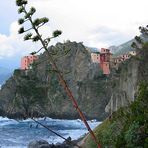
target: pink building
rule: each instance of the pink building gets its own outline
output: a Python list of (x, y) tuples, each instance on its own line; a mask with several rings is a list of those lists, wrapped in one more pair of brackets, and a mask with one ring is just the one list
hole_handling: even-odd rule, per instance
[(21, 60), (21, 69), (23, 70), (30, 69), (30, 65), (36, 60), (38, 59), (38, 56), (32, 55), (28, 56), (24, 56)]

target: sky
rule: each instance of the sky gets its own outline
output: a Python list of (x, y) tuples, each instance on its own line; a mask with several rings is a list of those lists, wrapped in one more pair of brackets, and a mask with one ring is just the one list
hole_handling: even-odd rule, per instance
[[(52, 31), (59, 29), (63, 31), (62, 35), (51, 42), (51, 45), (68, 40), (80, 42), (83, 42), (86, 46), (99, 48), (104, 47), (108, 47), (114, 45), (119, 45), (133, 38), (134, 36), (139, 34), (138, 26), (146, 26), (148, 22), (147, 13), (148, 0), (28, 0), (28, 8), (33, 5), (37, 10), (35, 17), (48, 17), (50, 21), (44, 28), (40, 30), (43, 36), (51, 36)], [(16, 20), (22, 16), (17, 13), (17, 8), (15, 5), (15, 0), (1, 0), (0, 11), (0, 66), (13, 67), (19, 67), (20, 58), (25, 55), (40, 48), (40, 44), (36, 44), (29, 42), (23, 41), (23, 35), (18, 35), (19, 26)]]

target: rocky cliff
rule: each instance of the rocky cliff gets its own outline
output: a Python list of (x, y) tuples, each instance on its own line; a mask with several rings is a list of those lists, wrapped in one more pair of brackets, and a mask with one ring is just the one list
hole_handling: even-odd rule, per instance
[[(112, 113), (122, 106), (126, 106), (130, 104), (135, 98), (138, 88), (139, 83), (148, 79), (148, 71), (147, 67), (148, 63), (147, 59), (148, 55), (147, 50), (147, 44), (145, 44), (143, 52), (139, 51), (137, 56), (130, 59), (126, 61), (119, 66), (118, 70), (112, 70), (110, 77), (105, 77), (102, 72), (98, 64), (91, 63), (91, 57), (89, 52), (82, 43), (71, 42), (69, 41), (63, 44), (59, 43), (55, 44), (57, 45), (49, 47), (49, 51), (53, 56), (69, 87), (77, 100), (80, 107), (87, 118), (96, 118), (101, 120), (105, 118), (108, 114), (104, 112)], [(1, 115), (5, 115), (13, 117), (24, 116), (24, 112), (29, 117), (33, 112), (37, 116), (48, 116), (56, 118), (77, 118), (79, 117), (73, 106), (71, 102), (60, 85), (57, 79), (56, 75), (56, 71), (53, 71), (49, 62), (46, 52), (40, 55), (38, 60), (32, 65), (32, 70), (25, 71), (19, 70), (15, 70), (13, 75), (2, 87), (0, 91), (0, 105)]]
[(126, 106), (130, 104), (130, 103), (134, 101), (137, 94), (137, 92), (139, 85), (142, 81), (144, 81), (148, 80), (148, 59), (147, 61), (148, 56), (147, 49), (148, 49), (147, 42), (140, 51), (137, 51), (137, 56), (133, 57), (130, 59), (122, 63), (117, 71), (112, 73), (111, 80), (111, 92), (112, 92), (110, 100), (108, 104), (105, 109), (106, 111), (111, 113), (118, 110), (121, 106)]
[[(59, 84), (56, 77), (56, 72), (52, 70), (51, 66), (49, 63), (47, 55), (45, 51), (44, 53), (40, 55), (38, 60), (32, 65), (33, 69), (28, 71), (15, 70), (13, 75), (2, 87), (0, 94), (0, 105), (1, 113), (5, 114), (12, 117), (23, 116), (24, 112), (29, 116), (33, 113), (37, 115), (48, 116), (56, 118), (79, 118), (77, 113), (72, 105), (72, 103), (66, 95), (63, 89)], [(80, 107), (87, 118), (96, 118), (101, 120), (106, 117), (105, 108), (107, 104), (110, 97), (110, 92), (108, 88), (108, 82), (106, 77), (102, 75), (102, 72), (98, 65), (91, 62), (90, 54), (83, 45), (82, 43), (71, 42), (69, 41), (63, 44), (57, 42), (56, 46), (49, 47), (49, 51), (53, 55), (55, 60), (67, 83), (74, 95), (77, 100)]]
[[(112, 93), (111, 98), (106, 108), (106, 110), (113, 112), (111, 116), (105, 120), (102, 124), (95, 128), (94, 132), (98, 141), (102, 148), (107, 148), (105, 147), (112, 148), (116, 147), (119, 148), (126, 147), (130, 148), (139, 147), (144, 148), (148, 147), (147, 135), (148, 127), (147, 125), (148, 121), (148, 110), (147, 112), (148, 104), (148, 43), (145, 43), (142, 49), (137, 49), (137, 56), (132, 58), (126, 62), (121, 64), (118, 71), (112, 73), (112, 77), (110, 81), (112, 86), (111, 89)], [(89, 133), (82, 141), (81, 148), (97, 148)]]

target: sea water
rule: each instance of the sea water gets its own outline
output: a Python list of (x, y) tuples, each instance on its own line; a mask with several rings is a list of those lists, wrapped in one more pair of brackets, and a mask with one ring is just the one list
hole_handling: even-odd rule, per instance
[[(27, 148), (28, 143), (34, 140), (45, 140), (49, 142), (50, 144), (53, 143), (55, 144), (59, 142), (63, 142), (64, 140), (52, 133), (40, 125), (38, 125), (31, 119), (23, 120), (19, 120), (19, 121), (7, 118), (0, 117), (0, 148)], [(71, 140), (75, 140), (81, 137), (87, 133), (88, 132), (82, 121), (78, 119), (79, 120), (65, 120), (53, 119), (46, 117), (46, 121), (45, 118), (41, 118), (35, 119), (39, 122), (40, 122), (45, 125), (49, 128), (66, 138), (68, 138), (69, 136), (73, 139)], [(89, 124), (92, 129), (93, 129), (98, 125), (102, 123), (95, 120), (91, 121), (88, 121)]]

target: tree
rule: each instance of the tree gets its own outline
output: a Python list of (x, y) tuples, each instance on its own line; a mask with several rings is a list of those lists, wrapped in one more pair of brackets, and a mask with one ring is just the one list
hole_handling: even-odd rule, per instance
[[(142, 40), (141, 36), (135, 36), (135, 41), (137, 42), (133, 42), (131, 45), (131, 47), (135, 48), (136, 49), (141, 49), (143, 46), (144, 45), (144, 41)], [(142, 35), (147, 37), (148, 35), (148, 25), (145, 27), (140, 26), (139, 29)]]
[(43, 39), (41, 34), (39, 32), (40, 27), (41, 27), (46, 24), (49, 20), (47, 17), (33, 19), (33, 17), (32, 17), (36, 11), (37, 10), (33, 7), (31, 7), (29, 11), (27, 11), (26, 6), (28, 2), (26, 1), (28, 0), (16, 0), (16, 5), (19, 7), (18, 12), (19, 13), (23, 13), (24, 15), (24, 17), (19, 19), (18, 22), (20, 25), (24, 24), (24, 23), (29, 21), (31, 25), (31, 27), (30, 28), (25, 30), (25, 28), (23, 27), (20, 28), (18, 32), (21, 34), (29, 31), (33, 29), (35, 33), (35, 35), (34, 35), (31, 33), (29, 33), (24, 36), (24, 40), (33, 40), (31, 41), (36, 42), (40, 41), (42, 45), (42, 47), (36, 52), (32, 52), (31, 54), (33, 55), (37, 53), (41, 50), (44, 49), (48, 55), (49, 61), (52, 67), (52, 72), (53, 70), (56, 74), (60, 83), (63, 87), (66, 93), (71, 100), (73, 104), (73, 105), (78, 112), (80, 116), (80, 117), (84, 123), (91, 135), (93, 139), (98, 146), (98, 148), (100, 148), (100, 144), (98, 143), (96, 138), (87, 121), (84, 115), (80, 109), (77, 102), (72, 93), (65, 80), (64, 79), (63, 75), (61, 71), (59, 71), (58, 67), (56, 64), (52, 55), (53, 54), (48, 51), (48, 46), (51, 39), (55, 38), (62, 34), (63, 33), (59, 30), (54, 31), (52, 35), (52, 37), (48, 37), (44, 39)]

